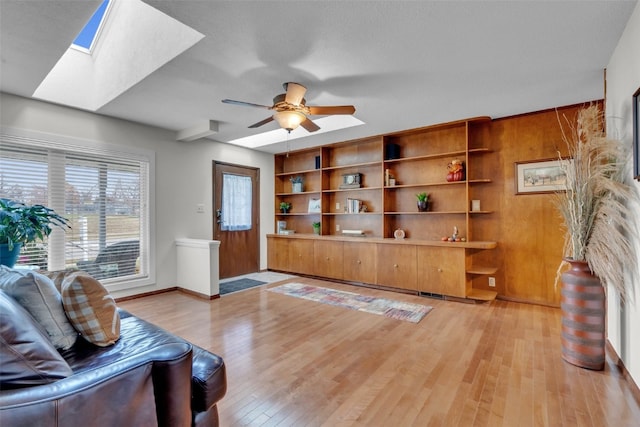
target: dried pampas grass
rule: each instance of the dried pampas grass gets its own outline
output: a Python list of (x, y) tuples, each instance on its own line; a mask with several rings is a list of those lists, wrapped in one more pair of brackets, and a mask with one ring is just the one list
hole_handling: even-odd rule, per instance
[[(630, 148), (620, 141), (607, 138), (603, 130), (604, 116), (597, 104), (579, 110), (575, 124), (564, 117), (566, 126), (562, 126), (563, 139), (569, 151), (569, 159), (560, 159), (562, 169), (566, 174), (566, 191), (556, 193), (556, 203), (566, 226), (564, 256), (576, 260), (587, 261), (592, 272), (599, 277), (603, 285), (611, 285), (618, 291), (623, 299), (633, 294), (625, 283), (625, 267), (635, 266), (636, 258), (631, 241), (633, 236), (637, 236), (637, 231), (631, 218), (633, 214), (631, 206), (635, 205), (637, 197), (631, 185), (625, 183), (625, 174), (630, 154)], [(558, 277), (567, 263), (563, 262), (558, 271)]]

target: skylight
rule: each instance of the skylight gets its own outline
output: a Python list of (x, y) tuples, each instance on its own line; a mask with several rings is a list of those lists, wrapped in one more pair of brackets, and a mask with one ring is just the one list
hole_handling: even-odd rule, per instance
[(73, 47), (79, 47), (89, 52), (98, 33), (110, 1), (111, 0), (104, 0), (73, 42)]
[(249, 148), (255, 148), (280, 142), (287, 140), (292, 140), (356, 126), (364, 124), (364, 122), (351, 115), (334, 115), (313, 120), (321, 128), (313, 133), (309, 133), (301, 127), (299, 127), (289, 133), (288, 138), (285, 129), (277, 129), (233, 140), (228, 141), (228, 143)]

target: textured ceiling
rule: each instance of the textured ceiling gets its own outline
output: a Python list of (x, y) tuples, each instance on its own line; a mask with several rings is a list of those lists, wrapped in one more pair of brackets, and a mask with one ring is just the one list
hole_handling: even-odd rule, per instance
[[(101, 108), (97, 113), (178, 131), (212, 120), (219, 121), (219, 132), (210, 138), (224, 142), (277, 127), (275, 123), (253, 130), (246, 127), (268, 116), (268, 111), (220, 103), (221, 99), (228, 98), (269, 105), (284, 81), (296, 81), (308, 87), (306, 98), (309, 105), (356, 105), (356, 115), (365, 125), (295, 140), (294, 149), (482, 115), (494, 118), (604, 98), (603, 72), (637, 1), (374, 1), (238, 1), (146, 0), (145, 2), (205, 35), (204, 39)], [(20, 0), (0, 0), (0, 90), (29, 98), (98, 5), (100, 1)], [(269, 152), (285, 151), (283, 143), (260, 148)]]

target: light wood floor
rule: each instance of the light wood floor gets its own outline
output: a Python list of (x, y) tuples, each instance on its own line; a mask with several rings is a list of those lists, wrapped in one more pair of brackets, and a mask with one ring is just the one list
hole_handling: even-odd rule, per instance
[(228, 369), (228, 392), (219, 405), (221, 426), (509, 426), (640, 426), (640, 409), (627, 384), (609, 358), (605, 371), (595, 372), (576, 368), (560, 359), (559, 309), (501, 301), (480, 305), (457, 303), (309, 279), (294, 279), (306, 283), (433, 306), (434, 310), (416, 324), (308, 301), (267, 291), (265, 286), (224, 296), (220, 299), (207, 301), (178, 292), (173, 292), (121, 302), (121, 307), (223, 357)]

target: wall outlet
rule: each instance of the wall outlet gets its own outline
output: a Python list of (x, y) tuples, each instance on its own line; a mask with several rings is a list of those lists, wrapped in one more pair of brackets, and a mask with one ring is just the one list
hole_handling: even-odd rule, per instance
[(205, 211), (204, 204), (197, 204), (196, 208), (196, 212), (199, 213), (204, 213)]
[(340, 225), (338, 224), (337, 223), (335, 227), (337, 233), (338, 232), (340, 231)]
[(489, 277), (488, 280), (489, 287), (494, 287), (496, 286), (495, 277)]
[(339, 211), (340, 209), (340, 202), (336, 202), (336, 210)]

